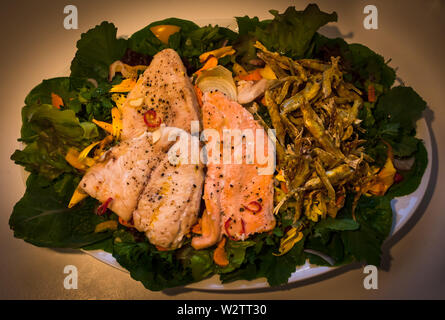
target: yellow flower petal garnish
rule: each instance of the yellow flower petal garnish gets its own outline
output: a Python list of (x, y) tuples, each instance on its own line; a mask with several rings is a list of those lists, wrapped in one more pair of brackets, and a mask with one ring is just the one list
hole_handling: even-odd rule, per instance
[(374, 195), (379, 196), (383, 196), (389, 188), (394, 182), (394, 177), (396, 173), (396, 170), (393, 164), (391, 156), (388, 156), (385, 165), (377, 175), (374, 184), (368, 187), (368, 192)]
[(242, 66), (235, 62), (232, 68), (234, 73), (238, 76), (242, 75), (246, 75), (248, 74), (247, 72)]
[(91, 121), (101, 128), (107, 132), (111, 134), (113, 134), (113, 128), (112, 124), (110, 124), (106, 122), (100, 121), (94, 119)]
[(296, 243), (300, 241), (303, 237), (303, 233), (296, 228), (294, 227), (289, 230), (281, 240), (280, 242), (279, 253), (277, 254), (273, 253), (273, 255), (278, 256), (284, 255), (285, 254), (291, 250)]
[(79, 155), (78, 158), (79, 161), (82, 162), (86, 159), (91, 150), (101, 142), (102, 141), (98, 141), (91, 144), (82, 150)]
[(221, 48), (210, 51), (204, 53), (199, 56), (200, 62), (203, 63), (211, 56), (213, 56), (218, 59), (226, 56), (235, 54), (236, 51), (231, 47), (233, 46), (226, 46)]
[(112, 108), (111, 112), (112, 114), (112, 126), (113, 130), (112, 135), (119, 139), (122, 129), (122, 123), (121, 114), (118, 108)]
[(149, 66), (141, 65), (131, 66), (123, 63), (123, 62), (119, 60), (112, 63), (109, 68), (109, 76), (108, 80), (111, 81), (114, 77), (116, 73), (116, 72), (120, 72), (124, 78), (130, 78), (135, 79), (138, 77), (138, 73), (139, 71), (143, 71)]
[(78, 188), (77, 187), (73, 194), (69, 203), (68, 208), (72, 208), (73, 207), (78, 203), (84, 199), (89, 195)]
[(88, 167), (87, 165), (80, 161), (79, 162), (78, 156), (79, 158), (79, 152), (74, 148), (70, 148), (67, 153), (65, 157), (65, 160), (73, 167), (80, 170), (85, 171)]
[(115, 220), (110, 220), (98, 224), (97, 226), (96, 224), (95, 231), (93, 232), (97, 233), (106, 231), (111, 230), (116, 230), (118, 225), (118, 222)]
[(262, 69), (260, 69), (260, 73), (263, 78), (266, 79), (272, 80), (277, 79), (277, 78), (275, 74), (272, 69), (271, 69), (269, 65), (267, 65)]
[(126, 96), (123, 94), (112, 94), (112, 99), (115, 103), (118, 109), (122, 112), (122, 107), (126, 100)]
[(280, 172), (275, 176), (275, 180), (276, 178), (277, 180), (282, 182), (286, 182), (285, 178), (284, 177), (283, 172), (281, 169)]
[(132, 79), (134, 78), (128, 78), (130, 79), (125, 79), (120, 83), (112, 87), (109, 92), (121, 92), (119, 93), (127, 92), (131, 91), (136, 84), (136, 80)]

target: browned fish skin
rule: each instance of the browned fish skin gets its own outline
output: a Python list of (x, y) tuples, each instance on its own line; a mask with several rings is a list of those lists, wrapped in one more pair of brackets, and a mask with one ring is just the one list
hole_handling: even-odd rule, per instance
[[(196, 96), (193, 87), (187, 74), (184, 66), (178, 54), (173, 49), (165, 49), (155, 55), (150, 65), (139, 79), (135, 87), (130, 93), (127, 98), (122, 116), (123, 125), (122, 138), (127, 139), (132, 137), (136, 137), (149, 130), (144, 122), (143, 117), (144, 113), (151, 109), (155, 110), (157, 114), (166, 126), (175, 127), (190, 132), (191, 121), (199, 121), (200, 117), (200, 113)], [(139, 99), (143, 98), (144, 103), (139, 106), (132, 106), (131, 102)]]

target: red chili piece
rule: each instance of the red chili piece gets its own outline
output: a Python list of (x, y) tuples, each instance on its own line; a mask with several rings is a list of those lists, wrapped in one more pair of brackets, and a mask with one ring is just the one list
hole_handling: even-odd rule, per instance
[(245, 223), (243, 219), (241, 219), (242, 233), (244, 236), (245, 234)]
[(230, 223), (233, 220), (230, 218), (228, 218), (225, 223), (224, 225), (227, 236), (228, 234), (229, 239), (236, 241), (238, 239), (236, 239), (230, 235), (229, 231)]
[[(225, 223), (224, 225), (226, 233), (230, 240), (236, 241), (239, 239), (234, 238), (229, 232), (230, 222), (231, 224), (232, 219), (230, 218), (228, 218)], [(243, 219), (241, 219), (241, 226), (242, 228), (241, 233), (244, 234), (245, 234), (245, 223)]]
[(247, 206), (243, 205), (246, 209), (255, 213), (261, 211), (262, 207), (260, 203), (256, 201), (251, 201)]
[(152, 128), (159, 127), (162, 121), (162, 119), (158, 117), (156, 111), (152, 109), (149, 109), (144, 115), (144, 121), (147, 126)]
[(394, 176), (394, 181), (395, 183), (399, 183), (399, 182), (403, 181), (404, 178), (400, 173), (396, 172)]
[(102, 205), (98, 207), (97, 211), (97, 215), (103, 215), (107, 210), (108, 206), (113, 199), (111, 197), (107, 199)]

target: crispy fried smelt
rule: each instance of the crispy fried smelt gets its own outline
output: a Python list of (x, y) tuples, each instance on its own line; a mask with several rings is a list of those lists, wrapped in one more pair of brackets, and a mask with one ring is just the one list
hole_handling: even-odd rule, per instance
[[(327, 171), (326, 170), (326, 175), (328, 178), (330, 183), (334, 186), (348, 179), (353, 175), (354, 171), (348, 164), (343, 164), (335, 168)], [(315, 177), (307, 181), (304, 185), (304, 190), (311, 190), (323, 187), (323, 183), (319, 177)]]
[(305, 126), (311, 134), (326, 151), (332, 154), (337, 158), (344, 159), (345, 157), (341, 151), (335, 146), (334, 141), (330, 133), (323, 127), (322, 122), (318, 115), (314, 111), (306, 101), (301, 104), (301, 109)]

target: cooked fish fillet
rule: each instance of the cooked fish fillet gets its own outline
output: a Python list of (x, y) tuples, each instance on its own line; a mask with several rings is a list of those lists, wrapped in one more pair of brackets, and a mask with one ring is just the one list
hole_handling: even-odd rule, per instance
[(175, 127), (190, 132), (191, 121), (199, 121), (200, 117), (197, 99), (192, 85), (179, 55), (173, 49), (165, 49), (155, 55), (150, 65), (140, 77), (136, 85), (129, 94), (123, 108), (122, 119), (123, 123), (122, 138), (126, 139), (139, 136), (148, 130), (147, 125), (144, 123), (143, 114), (152, 108), (166, 126)]
[[(275, 225), (275, 219), (273, 213), (273, 174), (260, 175), (258, 169), (264, 165), (259, 165), (257, 159), (253, 159), (251, 164), (246, 163), (246, 144), (242, 143), (242, 164), (234, 163), (235, 159), (232, 154), (232, 164), (224, 164), (222, 158), (220, 164), (208, 163), (204, 191), (204, 198), (207, 212), (202, 219), (202, 236), (192, 238), (192, 246), (196, 249), (201, 249), (215, 244), (220, 238), (224, 234), (233, 239), (240, 240), (248, 238), (252, 234), (272, 230)], [(219, 92), (205, 94), (203, 98), (204, 102), (203, 109), (203, 123), (204, 129), (211, 128), (219, 131), (222, 138), (224, 129), (237, 129), (242, 130), (246, 129), (259, 130), (264, 130), (254, 119), (248, 111), (236, 102), (228, 100), (226, 96)], [(255, 212), (246, 209), (253, 202), (260, 205), (261, 209)], [(263, 131), (266, 141), (268, 135)], [(268, 142), (264, 142), (266, 148)]]
[[(191, 121), (199, 121), (198, 105), (194, 91), (181, 60), (175, 51), (167, 49), (157, 54), (128, 96), (122, 108), (123, 127), (120, 144), (110, 149), (102, 161), (97, 163), (87, 171), (79, 185), (86, 193), (102, 202), (112, 198), (108, 207), (125, 221), (133, 220), (136, 228), (144, 232), (152, 243), (165, 248), (176, 248), (180, 246), (185, 235), (196, 222), (201, 199), (204, 176), (202, 165), (189, 164), (173, 165), (169, 162), (168, 149), (184, 141), (169, 141), (169, 134), (181, 128), (189, 140)], [(150, 132), (143, 118), (144, 113), (152, 108), (167, 127), (156, 132)], [(153, 137), (162, 132), (159, 140), (153, 142)]]
[(145, 232), (151, 243), (167, 249), (174, 249), (180, 246), (185, 235), (189, 232), (191, 227), (196, 223), (201, 200), (202, 188), (204, 177), (203, 166), (200, 164), (181, 164), (173, 165), (166, 157), (152, 173), (140, 197), (137, 208), (133, 214), (133, 221), (136, 228), (141, 232)]
[(140, 195), (151, 173), (166, 156), (167, 149), (175, 142), (166, 140), (166, 135), (155, 144), (152, 144), (152, 133), (145, 133), (136, 138), (120, 142), (120, 144), (110, 149), (106, 154), (103, 160), (97, 163), (88, 170), (78, 186), (91, 196), (104, 203), (107, 199), (112, 198), (112, 200), (108, 207), (119, 216), (126, 221), (130, 220), (135, 209)]

